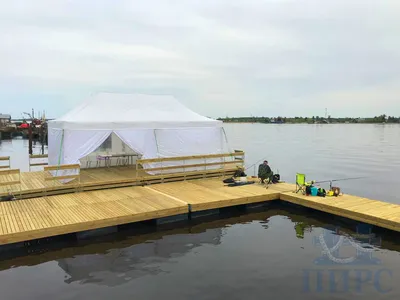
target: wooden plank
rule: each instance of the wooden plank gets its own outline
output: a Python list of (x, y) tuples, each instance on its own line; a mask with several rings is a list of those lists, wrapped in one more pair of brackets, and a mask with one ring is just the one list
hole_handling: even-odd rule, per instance
[(41, 228), (41, 227), (38, 222), (37, 222), (34, 214), (32, 210), (28, 210), (25, 212), (28, 217), (28, 219), (30, 223), (33, 230), (37, 230)]
[(3, 234), (7, 234), (9, 232), (8, 229), (7, 225), (6, 224), (6, 219), (5, 215), (0, 215), (0, 218), (1, 226)]
[(157, 158), (153, 159), (145, 159), (137, 160), (138, 164), (151, 163), (158, 162), (171, 161), (190, 160), (199, 159), (218, 158), (229, 157), (242, 156), (246, 153), (242, 152), (238, 152), (234, 153), (215, 154), (203, 155), (184, 156), (174, 157)]
[(80, 169), (80, 165), (78, 164), (70, 164), (72, 165), (67, 165), (51, 166), (44, 167), (44, 171), (50, 171), (65, 170), (76, 169)]
[(14, 223), (13, 216), (9, 213), (5, 215), (6, 219), (7, 225), (8, 228), (10, 233), (15, 233), (17, 231), (16, 228), (15, 224)]
[(20, 181), (7, 181), (5, 182), (0, 182), (0, 186), (4, 186), (13, 185), (20, 184)]
[(48, 154), (33, 154), (29, 156), (31, 159), (44, 158), (48, 158)]
[(2, 165), (1, 167), (0, 165), (0, 169), (6, 169), (11, 167), (8, 165)]
[(164, 167), (146, 168), (142, 170), (149, 171), (170, 170), (175, 169), (182, 169), (198, 167), (216, 166), (220, 165), (237, 164), (245, 162), (242, 160), (237, 160), (235, 161), (222, 162), (214, 163), (208, 163), (194, 164), (186, 165), (168, 166)]
[(6, 175), (19, 174), (20, 174), (20, 169), (11, 169), (9, 170), (0, 170), (0, 176)]
[(48, 165), (48, 163), (44, 163), (46, 162), (42, 163), (32, 163), (28, 164), (31, 166), (41, 166)]
[(3, 161), (10, 160), (10, 156), (0, 156), (0, 161)]
[(25, 231), (26, 230), (31, 230), (33, 229), (31, 225), (30, 221), (26, 214), (21, 202), (23, 201), (15, 201), (14, 204), (14, 213), (18, 214), (20, 218), (20, 219), (24, 224)]
[(19, 231), (27, 231), (28, 229), (28, 227), (26, 227), (24, 222), (23, 219), (21, 219), (19, 212), (17, 210), (13, 209), (13, 207), (12, 205), (13, 214), (15, 218), (18, 228), (19, 226)]
[(44, 179), (45, 181), (54, 180), (71, 179), (77, 179), (81, 176), (79, 174), (77, 175), (69, 175), (59, 176), (55, 176), (47, 177), (47, 175)]
[(3, 217), (4, 216), (0, 215), (0, 235), (6, 234), (7, 232), (3, 229), (3, 225), (2, 221)]

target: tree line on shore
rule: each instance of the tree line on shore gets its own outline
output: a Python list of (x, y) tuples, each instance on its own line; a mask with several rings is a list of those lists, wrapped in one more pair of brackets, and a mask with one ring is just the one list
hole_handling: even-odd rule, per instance
[(337, 118), (329, 116), (325, 118), (325, 117), (316, 116), (308, 117), (253, 117), (255, 116), (247, 117), (230, 117), (220, 118), (216, 119), (224, 122), (245, 123), (305, 123), (309, 124), (322, 123), (400, 123), (400, 117), (388, 116), (384, 114), (379, 116), (363, 118), (357, 118), (345, 117)]

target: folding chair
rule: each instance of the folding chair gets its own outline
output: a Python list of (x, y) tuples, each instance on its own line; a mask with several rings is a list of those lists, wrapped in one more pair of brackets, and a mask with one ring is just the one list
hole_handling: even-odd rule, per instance
[(296, 174), (296, 191), (294, 192), (299, 193), (297, 192), (302, 191), (304, 194), (306, 191), (306, 178), (305, 174), (297, 173)]

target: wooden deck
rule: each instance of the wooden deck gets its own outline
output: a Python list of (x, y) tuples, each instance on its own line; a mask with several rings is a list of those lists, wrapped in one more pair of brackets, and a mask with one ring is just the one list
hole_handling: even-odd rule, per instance
[(396, 231), (400, 231), (400, 205), (349, 195), (345, 195), (337, 197), (328, 197), (324, 198), (320, 197), (314, 197), (288, 192), (280, 194), (281, 200), (322, 211), (354, 220), (374, 225)]
[(106, 227), (140, 221), (180, 215), (244, 204), (263, 202), (278, 199), (314, 209), (400, 232), (400, 205), (383, 202), (349, 195), (322, 198), (302, 195), (294, 193), (294, 185), (283, 183), (272, 185), (267, 189), (258, 183), (236, 187), (228, 187), (223, 184), (220, 178), (209, 178), (142, 186), (135, 186), (74, 193), (21, 200), (10, 202), (0, 202), (0, 244), (6, 244)]
[(280, 193), (278, 190), (268, 189), (259, 184), (255, 184), (238, 187), (227, 187), (219, 180), (212, 179), (210, 180), (196, 180), (181, 182), (177, 182), (166, 184), (153, 185), (151, 188), (162, 193), (162, 194), (171, 196), (175, 199), (180, 199), (186, 202), (189, 206), (191, 212), (194, 212), (245, 204), (261, 202), (279, 199)]
[[(140, 168), (137, 173), (135, 166), (120, 167), (81, 169), (80, 174), (80, 181), (79, 185), (74, 181), (67, 183), (63, 183), (59, 180), (45, 181), (46, 172), (42, 171), (32, 172), (24, 172), (20, 173), (21, 185), (8, 186), (8, 185), (0, 186), (0, 196), (5, 196), (10, 189), (17, 198), (29, 198), (50, 195), (68, 193), (66, 192), (85, 191), (100, 189), (154, 183), (188, 179), (218, 176), (223, 176), (227, 174), (232, 174), (235, 170), (235, 166), (226, 167), (224, 170), (218, 169), (193, 172), (175, 173), (160, 175), (150, 175)], [(19, 175), (14, 174), (6, 176), (6, 179), (1, 178), (0, 182), (4, 180), (11, 182), (17, 180)]]
[(0, 244), (5, 244), (76, 232), (153, 219), (179, 214), (188, 213), (188, 205), (184, 202), (176, 200), (153, 191), (146, 187), (132, 187), (128, 188), (111, 189), (28, 199), (9, 202), (0, 202)]

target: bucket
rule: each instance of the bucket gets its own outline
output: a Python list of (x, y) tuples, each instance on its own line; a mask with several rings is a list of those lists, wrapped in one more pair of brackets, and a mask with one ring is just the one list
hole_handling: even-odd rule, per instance
[(318, 188), (316, 187), (311, 187), (311, 196), (317, 196), (318, 192)]

